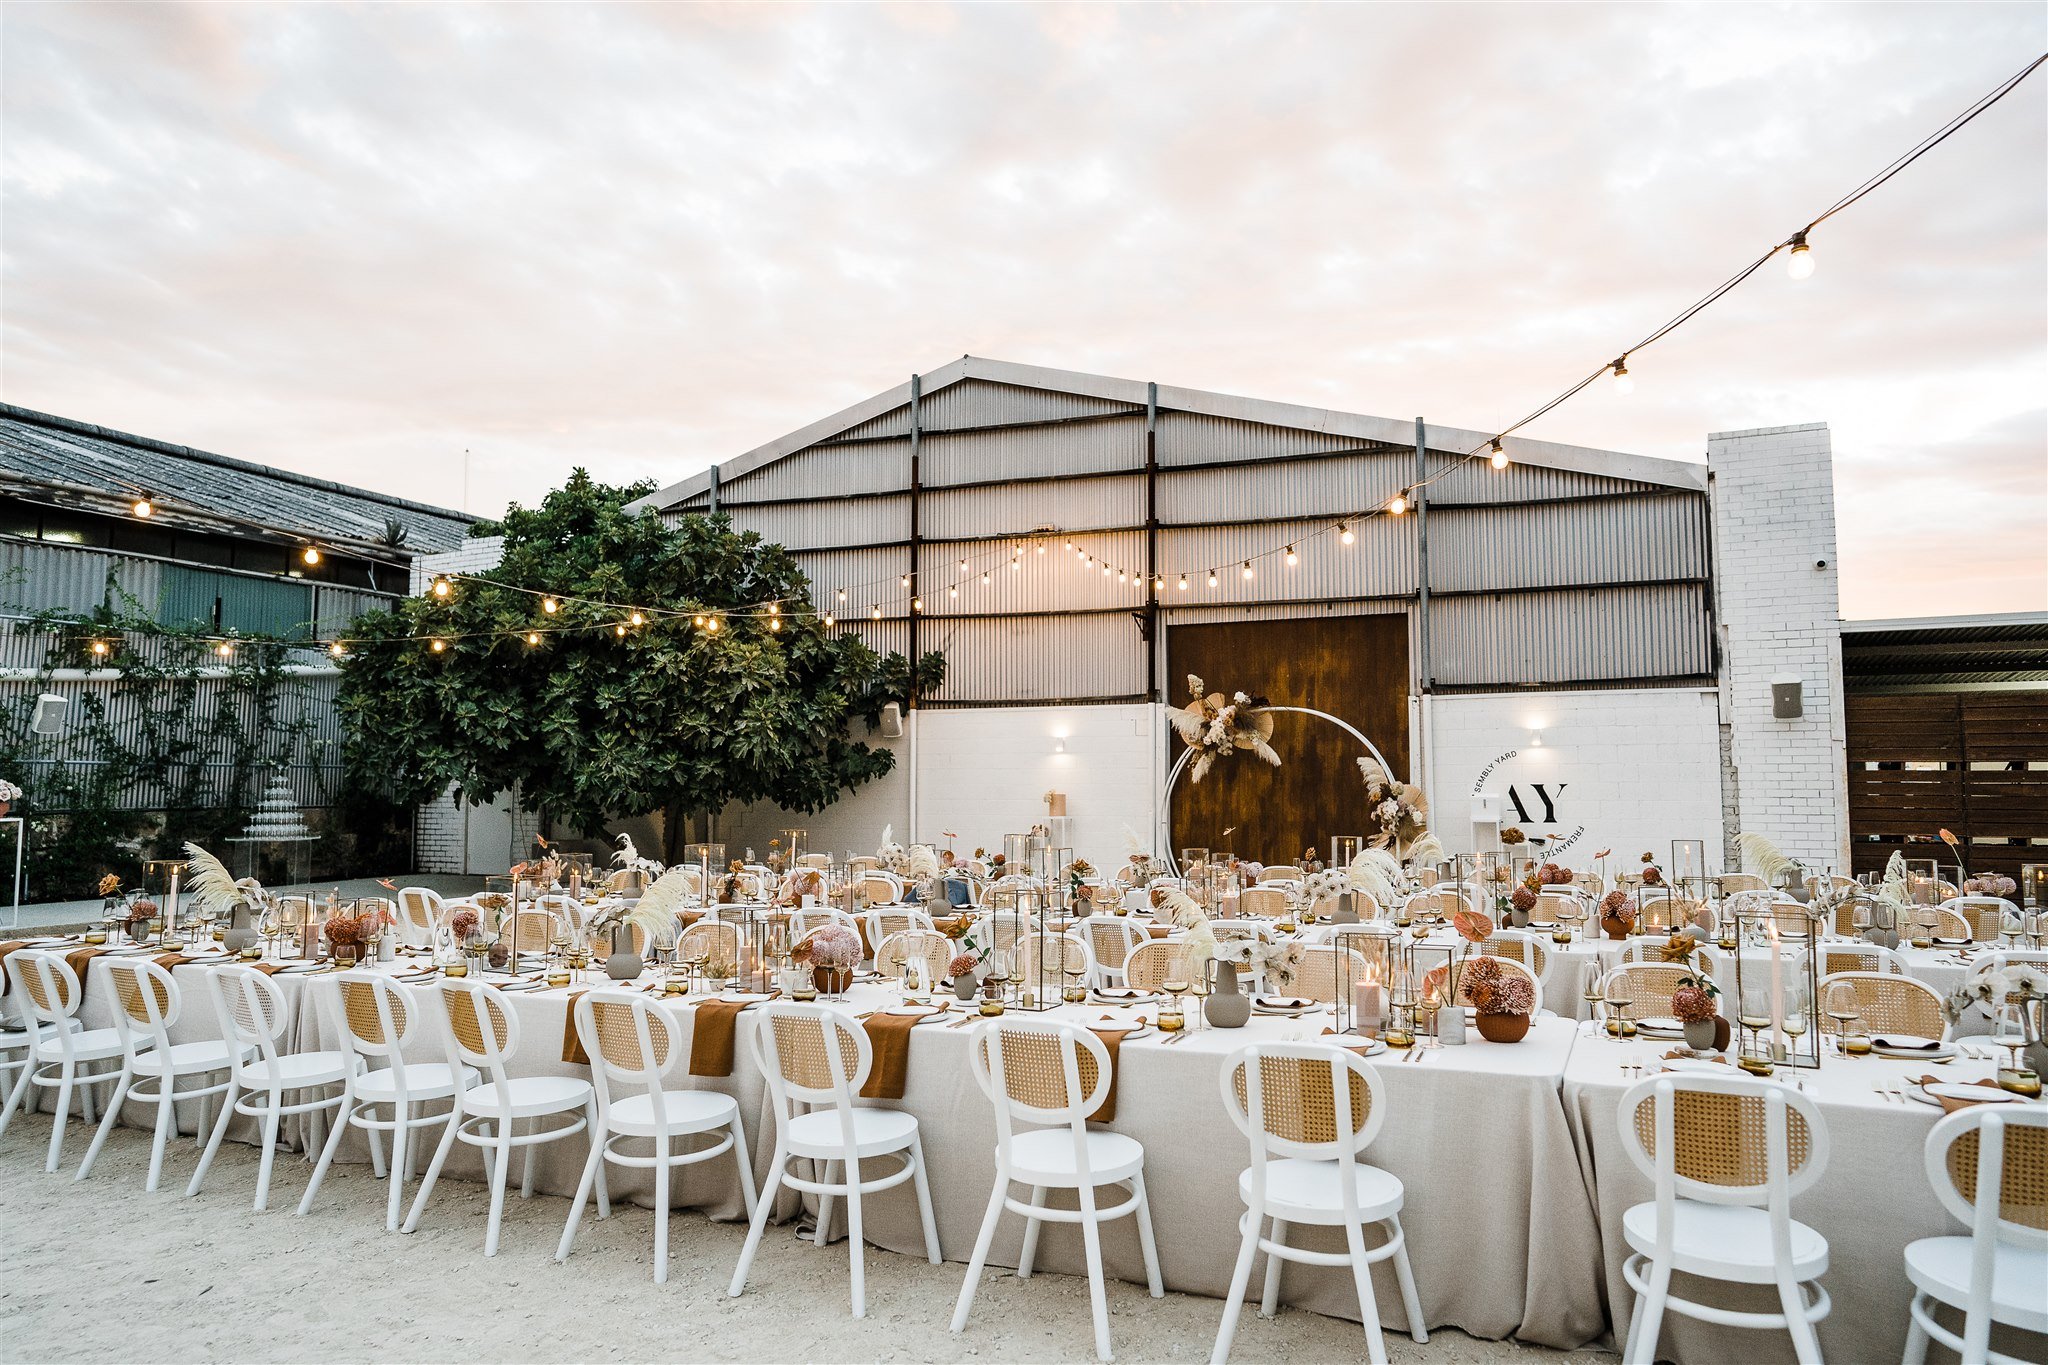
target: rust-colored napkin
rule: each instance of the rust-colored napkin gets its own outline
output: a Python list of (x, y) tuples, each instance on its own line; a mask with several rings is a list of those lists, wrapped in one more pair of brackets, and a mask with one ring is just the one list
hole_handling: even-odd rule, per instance
[(183, 953), (174, 951), (161, 954), (156, 956), (152, 959), (156, 965), (168, 971), (185, 964), (192, 960), (189, 956)]
[(1170, 925), (1154, 923), (1147, 926), (1147, 934), (1155, 940), (1168, 938), (1172, 930)]
[(1112, 1122), (1116, 1114), (1118, 1079), (1117, 1073), (1121, 1042), (1128, 1033), (1135, 1031), (1138, 1025), (1133, 1024), (1106, 1028), (1091, 1026), (1090, 1030), (1105, 1046), (1110, 1067), (1108, 1085), (1102, 1101), (1096, 1110), (1087, 1117), (1090, 1122)]
[(562, 1043), (560, 1053), (563, 1063), (588, 1064), (590, 1060), (582, 1044), (575, 1022), (575, 1004), (584, 991), (576, 990), (566, 996)]
[(273, 976), (288, 967), (298, 965), (293, 961), (259, 961), (244, 963), (237, 961), (236, 965), (246, 965), (267, 976)]
[(861, 1022), (872, 1044), (872, 1063), (869, 1078), (859, 1092), (861, 1097), (897, 1100), (904, 1098), (907, 1081), (909, 1038), (914, 1028), (926, 1015), (894, 1015), (878, 1011)]
[(862, 960), (871, 960), (874, 955), (873, 949), (868, 936), (867, 923), (865, 917), (857, 917), (855, 923), (856, 930), (860, 941)]
[(689, 1074), (706, 1077), (726, 1077), (731, 1075), (734, 1066), (737, 1018), (750, 1002), (709, 999), (696, 1005), (692, 1035)]
[(66, 954), (66, 961), (84, 986), (91, 963), (108, 950), (100, 947), (86, 947), (73, 950)]
[[(1964, 1108), (1971, 1107), (1983, 1101), (1959, 1098), (1936, 1094), (1935, 1098), (1946, 1114), (1952, 1114)], [(1910, 1081), (1924, 1091), (1926, 1086), (1945, 1082), (1945, 1078), (1930, 1073)], [(1983, 1078), (1973, 1082), (1959, 1082), (1959, 1084), (1982, 1086), (1998, 1093), (2004, 1093), (1993, 1079)]]

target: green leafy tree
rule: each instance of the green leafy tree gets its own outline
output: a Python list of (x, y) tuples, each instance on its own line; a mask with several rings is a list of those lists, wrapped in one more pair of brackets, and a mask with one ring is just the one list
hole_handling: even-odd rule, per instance
[[(677, 526), (625, 508), (650, 486), (605, 487), (579, 469), (534, 510), (513, 506), (501, 521), (478, 528), (505, 536), (503, 557), (484, 582), (462, 581), (444, 598), (427, 594), (358, 620), (349, 633), (340, 697), (350, 770), (407, 804), (430, 800), (451, 784), (476, 801), (515, 789), (523, 805), (594, 834), (617, 813), (665, 810), (672, 845), (683, 813), (715, 811), (734, 801), (766, 801), (810, 813), (892, 768), (894, 755), (848, 737), (851, 720), (876, 721), (888, 700), (907, 701), (909, 666), (900, 655), (881, 656), (851, 635), (829, 633), (815, 617), (806, 579), (788, 552), (720, 516), (685, 516)], [(932, 687), (943, 677), (944, 659), (935, 652), (918, 661), (917, 683)], [(688, 613), (675, 617), (648, 610), (644, 624), (629, 625), (626, 606)], [(536, 593), (555, 594), (560, 610), (549, 614)], [(753, 604), (778, 601), (779, 616)]]

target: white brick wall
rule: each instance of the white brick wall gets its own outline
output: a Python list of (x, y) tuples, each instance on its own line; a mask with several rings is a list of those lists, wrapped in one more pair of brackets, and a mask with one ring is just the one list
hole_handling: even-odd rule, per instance
[[(1727, 732), (1727, 778), (1736, 807), (1734, 829), (1763, 834), (1800, 861), (1847, 870), (1848, 834), (1836, 544), (1830, 435), (1824, 423), (1710, 434), (1708, 450), (1715, 554), (1716, 616), (1722, 655), (1721, 722)], [(1770, 681), (1776, 675), (1796, 676), (1804, 683), (1804, 715), (1798, 719), (1774, 719)]]
[[(1720, 871), (1722, 812), (1716, 695), (1712, 690), (1672, 688), (1507, 694), (1441, 695), (1433, 698), (1432, 826), (1450, 852), (1493, 847), (1491, 828), (1476, 832), (1469, 816), (1474, 793), (1500, 796), (1505, 824), (1517, 825), (1528, 834), (1569, 842), (1559, 861), (1590, 868), (1594, 852), (1611, 847), (1609, 871), (1619, 871), (1649, 850), (1664, 862), (1674, 839), (1704, 839), (1710, 870)], [(1518, 816), (1509, 790), (1513, 790), (1530, 818)]]
[(457, 573), (483, 573), (497, 566), (503, 554), (503, 536), (489, 536), (467, 540), (460, 549), (441, 554), (416, 557), (411, 564), (410, 592), (415, 595), (422, 593), (433, 578), (442, 574)]

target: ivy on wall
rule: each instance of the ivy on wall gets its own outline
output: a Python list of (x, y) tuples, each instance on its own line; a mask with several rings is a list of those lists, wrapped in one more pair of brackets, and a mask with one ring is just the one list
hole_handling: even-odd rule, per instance
[[(16, 636), (48, 639), (36, 676), (0, 709), (0, 772), (25, 790), (13, 813), (29, 821), (23, 902), (89, 898), (103, 875), (114, 872), (127, 887), (140, 884), (145, 859), (172, 856), (187, 838), (210, 845), (242, 829), (272, 765), (305, 762), (316, 725), (307, 682), (288, 667), (294, 652), (282, 642), (265, 638), (238, 639), (226, 655), (194, 627), (165, 627), (110, 581), (105, 601), (93, 612), (53, 611), (15, 617)], [(31, 729), (36, 702), (60, 670), (83, 669), (107, 676), (65, 690), (72, 700), (62, 734), (42, 737)], [(306, 794), (325, 804), (330, 792)]]

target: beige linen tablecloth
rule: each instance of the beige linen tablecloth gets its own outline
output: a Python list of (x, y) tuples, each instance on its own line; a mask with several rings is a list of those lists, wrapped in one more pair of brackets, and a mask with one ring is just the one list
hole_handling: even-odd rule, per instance
[[(1823, 1352), (1830, 1362), (1896, 1361), (1906, 1338), (1911, 1287), (1904, 1270), (1903, 1248), (1916, 1238), (1967, 1233), (1940, 1206), (1925, 1174), (1922, 1153), (1927, 1133), (1943, 1115), (1937, 1106), (1884, 1099), (1873, 1087), (1893, 1086), (1930, 1071), (1928, 1063), (1829, 1057), (1818, 1071), (1804, 1071), (1798, 1082), (1819, 1107), (1832, 1145), (1829, 1163), (1817, 1183), (1793, 1200), (1792, 1215), (1828, 1238), (1831, 1264), (1824, 1280), (1835, 1307), (1818, 1328)], [(1617, 1341), (1626, 1339), (1635, 1299), (1620, 1270), (1630, 1252), (1620, 1224), (1628, 1207), (1654, 1199), (1654, 1186), (1624, 1151), (1617, 1121), (1621, 1097), (1640, 1078), (1623, 1073), (1623, 1061), (1653, 1068), (1671, 1042), (1617, 1042), (1603, 1037), (1582, 1039), (1565, 1074), (1564, 1095), (1596, 1201), (1605, 1254), (1605, 1288)], [(1666, 1312), (1657, 1356), (1684, 1365), (1793, 1361), (1789, 1333), (1718, 1328)], [(1753, 1302), (1738, 1297), (1748, 1291), (1681, 1275), (1674, 1278), (1673, 1293), (1719, 1305), (1778, 1311), (1774, 1290)], [(1968, 1081), (1992, 1073), (1990, 1062), (1960, 1060), (1937, 1069), (1945, 1080)]]

